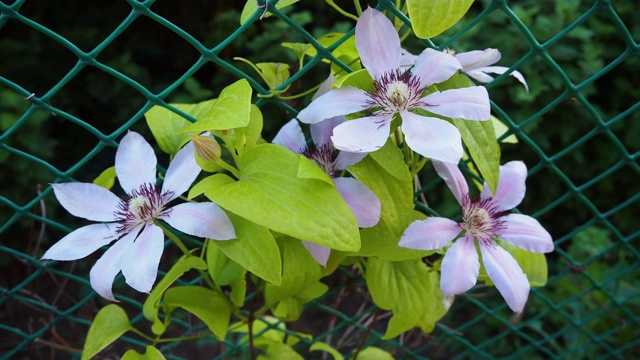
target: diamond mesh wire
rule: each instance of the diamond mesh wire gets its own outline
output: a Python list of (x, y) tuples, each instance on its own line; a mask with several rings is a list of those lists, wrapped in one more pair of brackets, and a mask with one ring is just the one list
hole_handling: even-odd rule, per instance
[[(514, 317), (493, 289), (485, 288), (457, 298), (451, 311), (428, 336), (415, 330), (389, 342), (381, 340), (388, 314), (376, 308), (363, 290), (363, 281), (353, 269), (343, 269), (326, 281), (333, 290), (307, 305), (304, 318), (282, 330), (292, 337), (298, 332), (312, 333), (312, 340), (302, 338), (296, 349), (304, 353), (315, 341), (328, 342), (352, 357), (359, 347), (379, 346), (399, 358), (629, 358), (639, 350), (640, 274), (639, 228), (635, 219), (639, 211), (640, 100), (632, 85), (640, 64), (639, 25), (618, 8), (632, 10), (630, 3), (609, 1), (552, 3), (491, 1), (476, 4), (460, 24), (432, 41), (431, 46), (465, 49), (499, 48), (515, 69), (524, 73), (531, 86), (531, 94), (524, 93), (505, 73), (488, 85), (494, 113), (510, 128), (501, 138), (516, 134), (519, 145), (503, 144), (503, 159), (523, 159), (529, 167), (528, 196), (518, 209), (539, 219), (555, 237), (556, 251), (548, 256), (550, 277), (547, 286), (533, 290), (523, 317)], [(183, 11), (190, 20), (201, 12), (194, 3), (179, 9), (152, 0), (119, 2), (99, 17), (109, 30), (86, 38), (73, 35), (31, 1), (0, 2), (0, 158), (1, 170), (0, 211), (0, 357), (78, 356), (92, 318), (104, 302), (89, 288), (87, 273), (96, 256), (70, 264), (38, 261), (44, 250), (79, 224), (56, 205), (49, 183), (64, 181), (89, 181), (110, 164), (119, 137), (131, 128), (145, 133), (143, 114), (154, 105), (166, 106), (188, 92), (216, 96), (193, 85), (192, 79), (204, 74), (220, 87), (244, 77), (258, 94), (269, 95), (269, 91), (232, 57), (251, 40), (269, 40), (269, 22), (319, 51), (283, 85), (299, 89), (307, 77), (323, 78), (328, 72), (322, 58), (349, 68), (330, 54), (341, 42), (325, 50), (303, 26), (304, 18), (270, 7), (275, 17), (259, 21), (260, 12), (224, 35), (202, 35), (175, 13)], [(170, 343), (159, 346), (168, 359), (247, 357), (247, 343), (233, 333), (222, 343), (207, 337), (184, 344)], [(265, 130), (277, 129), (304, 104), (264, 96), (256, 101), (265, 114)], [(166, 57), (182, 63), (159, 83), (130, 57), (118, 55), (148, 51), (160, 61)], [(117, 278), (115, 290), (124, 295), (122, 305), (131, 313), (140, 313), (143, 296), (128, 291)], [(190, 317), (175, 320), (174, 336), (196, 335), (204, 326)], [(115, 346), (109, 347), (103, 354), (118, 356), (127, 348), (145, 349), (143, 340), (127, 335)], [(445, 188), (426, 169), (423, 192), (436, 205), (438, 190)], [(604, 38), (611, 40), (601, 54), (587, 44)], [(119, 98), (100, 99), (110, 91), (95, 84), (121, 89)], [(390, 0), (380, 1), (378, 7), (401, 15)], [(16, 67), (17, 60), (32, 74), (5, 72)], [(149, 330), (140, 314), (132, 319), (134, 326)], [(178, 255), (168, 248), (160, 269)], [(550, 18), (565, 21), (545, 23), (540, 14), (550, 10)], [(66, 21), (81, 15), (69, 8)], [(133, 45), (129, 37), (141, 42), (134, 49), (121, 47)], [(144, 47), (146, 42), (156, 44), (156, 49)], [(52, 47), (60, 57), (50, 57)], [(448, 210), (434, 205), (436, 211)]]

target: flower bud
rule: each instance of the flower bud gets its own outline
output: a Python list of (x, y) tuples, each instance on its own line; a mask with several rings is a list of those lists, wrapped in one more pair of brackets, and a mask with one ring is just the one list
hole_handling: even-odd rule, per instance
[(205, 136), (194, 134), (190, 134), (190, 136), (194, 145), (195, 151), (198, 156), (204, 160), (207, 161), (215, 162), (219, 160), (221, 155), (221, 148), (220, 146), (213, 136)]

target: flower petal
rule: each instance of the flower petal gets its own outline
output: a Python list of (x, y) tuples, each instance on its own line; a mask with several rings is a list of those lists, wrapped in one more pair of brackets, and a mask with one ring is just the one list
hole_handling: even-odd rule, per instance
[(501, 57), (500, 53), (497, 49), (489, 48), (484, 50), (477, 50), (466, 52), (456, 54), (455, 56), (462, 66), (462, 71), (465, 72), (476, 69), (486, 66), (491, 65), (499, 61)]
[(391, 118), (386, 118), (379, 116), (371, 116), (348, 121), (339, 125), (334, 130), (332, 140), (336, 149), (358, 153), (364, 153), (376, 151), (385, 144), (389, 136)]
[(442, 92), (435, 92), (428, 95), (422, 99), (422, 103), (428, 104), (420, 107), (425, 110), (433, 113), (451, 118), (461, 118), (469, 120), (488, 120), (490, 117), (490, 107), (488, 94), (486, 90), (483, 86), (475, 86), (471, 87), (447, 90)]
[(530, 288), (527, 277), (522, 270), (514, 258), (505, 250), (501, 247), (495, 244), (480, 246), (484, 265), (488, 275), (511, 309), (517, 313), (521, 313), (527, 300)]
[(461, 205), (462, 205), (465, 200), (469, 198), (469, 190), (467, 182), (457, 164), (446, 163), (434, 159), (432, 162), (435, 169), (438, 174), (445, 182)]
[(171, 208), (169, 213), (160, 218), (165, 221), (178, 230), (190, 235), (218, 240), (228, 240), (236, 238), (235, 230), (228, 216), (217, 204), (210, 202), (204, 202), (200, 203), (185, 203), (179, 204)]
[(365, 91), (354, 87), (345, 86), (341, 88), (331, 90), (310, 103), (306, 108), (299, 112), (297, 117), (302, 123), (313, 124), (336, 116), (349, 114), (364, 110), (369, 107), (367, 103), (368, 96)]
[(512, 209), (519, 205), (525, 195), (526, 189), (525, 181), (527, 176), (527, 168), (523, 161), (510, 161), (500, 167), (498, 185), (495, 195), (492, 195), (491, 191), (485, 182), (481, 195), (482, 199), (492, 197), (498, 211), (504, 211)]
[(306, 148), (306, 140), (301, 128), (297, 119), (293, 119), (288, 122), (281, 128), (273, 139), (272, 143), (282, 146), (292, 151), (297, 154), (301, 154)]
[(427, 48), (415, 59), (415, 65), (411, 70), (412, 74), (420, 78), (420, 83), (422, 87), (426, 87), (438, 83), (445, 81), (455, 74), (457, 70), (461, 69), (462, 67), (457, 59), (453, 56), (447, 53), (442, 52)]
[(405, 141), (411, 149), (425, 157), (454, 164), (458, 164), (463, 154), (461, 136), (457, 128), (445, 120), (414, 114), (406, 111), (401, 113), (403, 121), (401, 128), (405, 136)]
[(162, 229), (156, 225), (151, 224), (146, 226), (131, 245), (126, 250), (123, 257), (122, 268), (122, 272), (125, 278), (127, 284), (138, 291), (146, 293), (150, 292), (155, 281), (161, 256), (164, 249), (164, 235)]
[(115, 232), (116, 226), (112, 224), (93, 224), (79, 228), (65, 236), (45, 252), (42, 259), (48, 259), (66, 261), (71, 260), (75, 260), (83, 258), (94, 252), (101, 247), (110, 243), (116, 239)]
[(201, 171), (201, 169), (195, 159), (194, 151), (195, 152), (193, 141), (189, 141), (183, 148), (178, 151), (172, 160), (167, 170), (162, 189), (162, 193), (171, 192), (171, 196), (166, 201), (166, 203), (178, 197), (188, 190)]
[(56, 198), (65, 209), (74, 216), (93, 221), (102, 221), (109, 222), (115, 220), (115, 213), (121, 200), (107, 189), (91, 183), (62, 183), (58, 184), (50, 184), (53, 188)]
[(399, 35), (391, 22), (384, 14), (377, 10), (368, 7), (362, 14), (357, 22), (355, 32), (355, 37), (356, 47), (361, 58), (361, 62), (373, 78), (377, 79), (386, 72), (397, 69), (400, 64), (400, 57), (402, 49), (400, 43)]
[(419, 250), (434, 250), (443, 248), (452, 241), (460, 234), (461, 230), (457, 223), (447, 218), (435, 217), (430, 217), (424, 220), (416, 220), (407, 227), (397, 246)]
[(520, 214), (509, 214), (500, 218), (504, 223), (504, 228), (499, 235), (501, 239), (525, 250), (537, 253), (547, 253), (553, 251), (554, 247), (553, 241), (551, 236), (542, 226), (537, 220), (529, 216)]
[(307, 249), (316, 262), (325, 267), (330, 256), (331, 250), (330, 248), (314, 243), (302, 240), (303, 246)]
[[(478, 69), (478, 71), (489, 73), (502, 74), (508, 70), (510, 68), (499, 66), (489, 66)], [(529, 91), (528, 85), (525, 80), (523, 75), (519, 72), (514, 70), (509, 75), (514, 77), (515, 78), (521, 83), (523, 84), (527, 92)]]
[(478, 69), (479, 70), (469, 70), (464, 72), (466, 75), (474, 79), (479, 82), (484, 83), (488, 83), (492, 81), (493, 81), (494, 77), (487, 74)]
[(477, 251), (473, 240), (465, 236), (452, 243), (453, 244), (446, 252), (441, 265), (441, 274), (440, 285), (443, 295), (448, 296), (452, 296), (466, 292), (468, 290), (476, 284), (480, 266)]
[(337, 156), (334, 162), (335, 169), (340, 170), (344, 170), (349, 166), (353, 165), (357, 163), (367, 156), (367, 153), (355, 153), (347, 151), (340, 151)]
[(121, 270), (125, 252), (133, 242), (137, 234), (133, 232), (126, 235), (113, 244), (98, 260), (92, 268), (90, 272), (90, 282), (93, 289), (101, 296), (112, 301), (117, 301), (114, 297), (112, 291), (112, 287), (115, 277)]
[(117, 177), (122, 188), (127, 194), (131, 194), (132, 190), (139, 188), (142, 184), (155, 183), (156, 179), (156, 173), (157, 159), (152, 148), (141, 135), (130, 130), (123, 138), (120, 143), (116, 152), (115, 165)]
[(314, 144), (318, 147), (327, 145), (332, 146), (331, 137), (334, 128), (338, 125), (345, 122), (346, 120), (344, 116), (335, 116), (337, 117), (330, 118), (314, 124), (310, 124), (310, 131)]
[(353, 178), (342, 177), (332, 179), (337, 189), (356, 218), (359, 227), (366, 228), (376, 225), (380, 219), (381, 204), (378, 198), (372, 191), (359, 181)]

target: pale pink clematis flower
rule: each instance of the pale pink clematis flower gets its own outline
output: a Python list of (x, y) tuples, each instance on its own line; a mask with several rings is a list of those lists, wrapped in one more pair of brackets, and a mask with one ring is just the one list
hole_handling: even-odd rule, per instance
[(116, 153), (115, 165), (118, 181), (128, 196), (121, 199), (108, 190), (92, 183), (68, 183), (52, 184), (55, 196), (64, 208), (73, 215), (101, 223), (82, 227), (69, 234), (55, 244), (44, 254), (43, 259), (60, 260), (64, 261), (84, 258), (101, 247), (117, 240), (94, 265), (90, 272), (90, 282), (93, 289), (104, 298), (115, 301), (112, 291), (112, 285), (115, 277), (121, 270), (128, 285), (141, 292), (149, 292), (156, 278), (160, 259), (164, 248), (164, 235), (162, 229), (153, 223), (157, 220), (163, 220), (173, 227), (190, 235), (227, 241), (236, 237), (233, 226), (228, 217), (220, 207), (212, 202), (184, 203), (168, 208), (167, 204), (185, 192), (201, 171), (195, 161), (193, 144), (189, 142), (175, 156), (169, 166), (161, 188), (157, 185), (156, 172), (157, 160), (152, 148), (139, 133), (129, 131), (122, 139)]
[[(341, 116), (325, 120), (310, 126), (312, 139), (314, 144), (308, 147), (301, 128), (297, 120), (293, 119), (283, 126), (274, 138), (273, 143), (283, 146), (296, 153), (301, 154), (314, 162), (329, 175), (338, 191), (355, 216), (359, 226), (363, 228), (371, 227), (377, 224), (380, 218), (381, 204), (376, 195), (368, 188), (358, 180), (348, 177), (336, 177), (337, 172), (362, 160), (368, 154), (364, 153), (351, 153), (344, 151), (337, 152), (331, 145), (330, 135), (335, 126), (344, 122), (345, 118)], [(330, 248), (310, 242), (303, 241), (303, 245), (308, 249), (314, 259), (325, 267), (330, 254)]]
[[(497, 49), (489, 48), (484, 50), (477, 50), (459, 53), (453, 53), (462, 66), (462, 71), (470, 77), (482, 83), (490, 83), (494, 78), (487, 73), (500, 75), (509, 70), (509, 67), (499, 66), (491, 66), (500, 60), (501, 54)], [(521, 73), (517, 71), (512, 71), (509, 75), (517, 79), (525, 88), (528, 93), (529, 90), (526, 81)]]
[(540, 224), (537, 220), (529, 216), (515, 213), (503, 215), (506, 210), (514, 209), (524, 198), (527, 169), (522, 161), (512, 161), (500, 167), (499, 183), (496, 194), (492, 194), (486, 182), (478, 200), (470, 199), (468, 186), (461, 172), (455, 165), (434, 161), (434, 166), (439, 175), (443, 178), (462, 207), (462, 219), (460, 223), (442, 217), (432, 217), (414, 222), (407, 228), (400, 241), (398, 246), (421, 250), (433, 250), (442, 248), (457, 239), (446, 252), (441, 265), (441, 291), (446, 296), (453, 296), (465, 292), (476, 284), (480, 266), (476, 243), (479, 247), (484, 265), (488, 275), (511, 309), (518, 314), (522, 311), (527, 300), (530, 287), (526, 276), (514, 258), (494, 240), (498, 238), (525, 250), (537, 253), (547, 253), (552, 251), (554, 247), (551, 236)]
[(367, 116), (345, 122), (336, 127), (331, 138), (335, 147), (340, 150), (363, 153), (375, 151), (384, 145), (389, 135), (392, 121), (397, 113), (402, 120), (401, 128), (407, 145), (416, 152), (426, 157), (457, 164), (463, 153), (460, 133), (457, 128), (445, 120), (416, 113), (415, 110), (424, 110), (441, 116), (471, 120), (487, 120), (491, 117), (487, 90), (480, 86), (433, 92), (423, 97), (424, 90), (431, 85), (445, 81), (463, 66), (451, 55), (428, 48), (416, 58), (415, 65), (408, 71), (401, 69), (401, 46), (399, 37), (393, 25), (383, 13), (369, 7), (361, 16), (356, 25), (355, 36), (356, 45), (362, 63), (374, 80), (370, 91), (347, 86), (332, 90), (316, 99), (298, 114), (298, 118), (301, 122), (313, 124), (332, 117), (365, 111)]

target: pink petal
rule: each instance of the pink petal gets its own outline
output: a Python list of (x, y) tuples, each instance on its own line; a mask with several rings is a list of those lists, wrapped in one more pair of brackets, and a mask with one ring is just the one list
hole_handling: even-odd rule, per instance
[(316, 262), (325, 267), (330, 256), (331, 250), (330, 248), (315, 243), (304, 241), (302, 241), (303, 246), (307, 249)]
[(120, 143), (116, 152), (115, 163), (116, 173), (121, 186), (127, 194), (131, 194), (132, 190), (139, 188), (142, 184), (155, 183), (156, 179), (156, 173), (157, 159), (152, 148), (141, 135), (130, 130), (123, 138)]
[(476, 284), (480, 266), (477, 251), (475, 247), (474, 241), (465, 236), (454, 242), (452, 246), (446, 252), (441, 265), (441, 274), (440, 285), (443, 295), (448, 296), (452, 296), (466, 292)]
[(71, 260), (75, 260), (83, 258), (94, 252), (101, 247), (110, 243), (116, 239), (115, 232), (116, 225), (112, 224), (94, 224), (79, 228), (65, 236), (45, 252), (42, 259), (48, 259), (66, 261)]
[(465, 200), (469, 198), (469, 189), (466, 181), (457, 164), (446, 163), (441, 161), (433, 160), (432, 162), (435, 169), (438, 174), (445, 182), (461, 205), (462, 205)]
[(386, 118), (379, 116), (370, 116), (349, 121), (339, 125), (334, 130), (332, 138), (335, 148), (349, 152), (362, 153), (373, 152), (384, 146), (389, 136), (391, 118)]
[(339, 170), (343, 170), (350, 166), (355, 164), (362, 160), (368, 153), (354, 153), (346, 151), (340, 151), (334, 162), (335, 169)]
[(356, 179), (352, 178), (341, 177), (341, 178), (332, 178), (337, 190), (342, 196), (345, 201), (356, 218), (359, 227), (366, 228), (376, 225), (380, 219), (381, 203), (375, 194), (368, 188)]
[(480, 70), (467, 70), (469, 71), (465, 71), (465, 74), (479, 82), (483, 83), (487, 83), (492, 82), (494, 78), (491, 76), (485, 73)]
[(204, 202), (200, 203), (187, 203), (179, 204), (171, 208), (170, 213), (160, 218), (176, 229), (190, 235), (218, 240), (228, 240), (236, 238), (235, 230), (230, 220), (226, 214), (217, 204), (210, 202)]
[(421, 100), (428, 105), (419, 107), (433, 113), (451, 118), (461, 118), (469, 120), (489, 120), (490, 116), (490, 107), (488, 94), (485, 88), (481, 86), (479, 86), (447, 90), (442, 92), (435, 92), (428, 95)]
[(168, 202), (178, 197), (187, 191), (199, 174), (201, 170), (195, 159), (195, 151), (193, 142), (189, 141), (183, 148), (178, 151), (170, 163), (163, 183), (162, 192), (170, 191), (172, 194), (166, 201)]
[(101, 296), (112, 301), (117, 301), (114, 297), (112, 291), (112, 286), (116, 275), (120, 272), (124, 258), (125, 253), (136, 237), (137, 233), (131, 232), (113, 244), (100, 258), (92, 268), (90, 272), (90, 282), (93, 289)]
[(492, 197), (495, 204), (500, 212), (512, 209), (519, 205), (525, 195), (526, 189), (525, 182), (527, 175), (527, 169), (525, 164), (521, 161), (511, 161), (499, 167), (499, 175), (498, 186), (496, 190), (496, 194), (492, 196), (491, 191), (485, 183), (481, 194), (482, 199)]
[(360, 17), (356, 25), (355, 34), (356, 47), (361, 58), (361, 62), (373, 78), (377, 79), (386, 72), (397, 69), (400, 63), (400, 55), (402, 50), (398, 33), (392, 23), (384, 14), (377, 10), (371, 8), (367, 8)]
[(489, 48), (484, 50), (477, 50), (466, 52), (456, 54), (455, 56), (462, 66), (462, 71), (465, 72), (476, 69), (486, 66), (491, 65), (499, 61), (501, 57), (500, 53), (497, 49)]
[(331, 136), (335, 127), (340, 124), (345, 122), (346, 120), (344, 116), (339, 116), (330, 118), (314, 124), (310, 124), (310, 130), (313, 141), (316, 146), (325, 146), (323, 145), (331, 146)]
[(461, 230), (457, 223), (447, 218), (434, 217), (430, 217), (424, 220), (416, 220), (407, 227), (397, 246), (419, 250), (434, 250), (443, 248), (452, 241), (460, 234)]
[(293, 119), (288, 122), (281, 128), (273, 139), (272, 143), (282, 146), (292, 151), (297, 154), (301, 153), (307, 148), (306, 141), (305, 137), (299, 124), (296, 119)]
[(91, 183), (62, 183), (58, 184), (50, 184), (53, 188), (55, 196), (62, 206), (72, 215), (94, 221), (103, 221), (107, 222), (114, 221), (117, 207), (121, 200), (107, 189)]
[(463, 68), (455, 57), (449, 54), (431, 49), (427, 48), (415, 59), (415, 65), (411, 70), (412, 73), (420, 78), (420, 84), (424, 87), (445, 81), (455, 74), (457, 70)]
[(480, 245), (484, 265), (488, 275), (511, 309), (517, 313), (521, 313), (527, 300), (530, 287), (527, 277), (513, 257), (505, 250), (496, 244)]
[(332, 90), (314, 100), (304, 109), (298, 114), (297, 118), (303, 123), (312, 124), (337, 116), (350, 114), (364, 110), (369, 107), (367, 104), (368, 96), (365, 91), (354, 87), (345, 86), (341, 88)]
[(454, 164), (458, 164), (462, 156), (463, 151), (460, 133), (456, 127), (444, 120), (415, 114), (406, 111), (401, 113), (403, 121), (401, 128), (405, 136), (405, 141), (410, 148), (424, 157)]
[[(489, 66), (478, 69), (478, 70), (489, 73), (502, 74), (508, 70), (510, 68), (499, 66)], [(528, 86), (524, 77), (521, 73), (517, 71), (512, 71), (509, 75), (514, 77), (515, 78), (521, 83), (523, 84), (527, 92), (529, 91), (529, 90)]]
[(500, 218), (504, 223), (504, 228), (499, 235), (501, 239), (525, 250), (537, 253), (548, 253), (554, 250), (554, 246), (553, 241), (551, 236), (541, 225), (537, 220), (529, 216), (520, 214), (509, 214)]
[(162, 229), (153, 224), (146, 226), (131, 245), (126, 249), (123, 257), (122, 268), (122, 272), (125, 278), (127, 284), (138, 291), (146, 293), (150, 292), (155, 281), (161, 256), (164, 249), (164, 235)]

